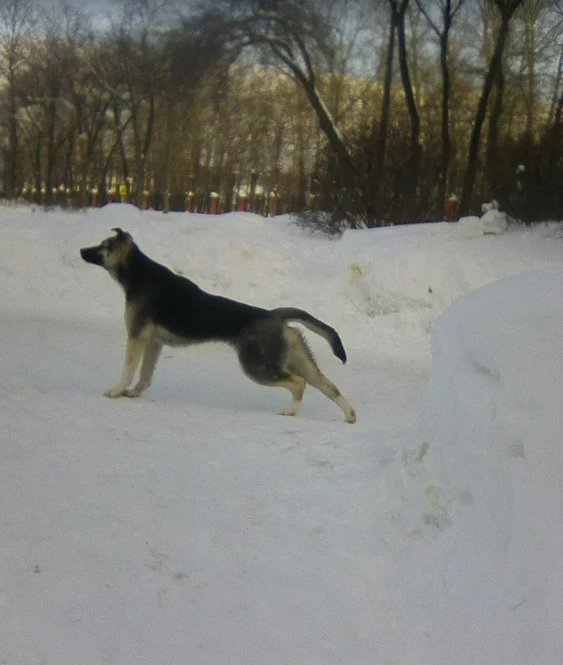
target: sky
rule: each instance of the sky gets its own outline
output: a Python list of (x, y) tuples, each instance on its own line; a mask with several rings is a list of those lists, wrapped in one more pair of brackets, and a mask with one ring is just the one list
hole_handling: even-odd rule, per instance
[[(92, 17), (95, 27), (102, 30), (109, 27), (108, 21), (108, 17), (117, 16), (121, 15), (123, 5), (126, 4), (126, 0), (61, 0), (61, 3), (70, 5), (83, 10)], [(47, 10), (60, 4), (52, 0), (40, 0)], [(176, 0), (164, 0), (172, 6)], [(180, 1), (179, 6), (185, 6), (189, 3)], [(158, 4), (156, 0), (151, 4)], [(171, 15), (176, 16), (173, 12)], [(168, 11), (172, 12), (172, 8)]]

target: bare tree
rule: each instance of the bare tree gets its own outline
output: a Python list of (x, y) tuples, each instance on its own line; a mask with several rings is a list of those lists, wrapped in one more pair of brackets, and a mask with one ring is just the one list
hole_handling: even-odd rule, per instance
[[(103, 141), (104, 129), (109, 128), (109, 112), (113, 98), (103, 87), (99, 86), (96, 78), (87, 66), (83, 66), (81, 70), (81, 76), (75, 78), (72, 93), (72, 101), (75, 109), (76, 119), (75, 129), (77, 145), (76, 157), (79, 183), (79, 189), (78, 204), (83, 207), (88, 204), (90, 173), (96, 149)], [(84, 56), (91, 60), (97, 57), (103, 57), (103, 51), (96, 46), (92, 46)], [(116, 134), (120, 139), (122, 135), (121, 127)]]
[(71, 73), (65, 68), (65, 51), (61, 35), (48, 29), (42, 40), (36, 40), (30, 50), (30, 67), (26, 77), (23, 99), (24, 108), (27, 109), (27, 117), (37, 125), (37, 144), (36, 180), (39, 190), (43, 192), (43, 201), (48, 204), (53, 203), (55, 196), (53, 190), (55, 185), (54, 180), (55, 161), (61, 144), (59, 140), (62, 120), (62, 116), (59, 112), (64, 99), (63, 90)]
[(516, 11), (522, 4), (523, 0), (492, 0), (500, 14), (500, 25), (497, 35), (493, 52), (488, 67), (477, 108), (470, 140), (467, 167), (464, 179), (462, 195), (460, 205), (460, 214), (467, 214), (471, 206), (474, 185), (478, 167), (478, 155), (482, 131), (485, 120), (490, 95), (499, 73), (512, 17)]
[[(199, 22), (186, 19), (179, 28), (169, 32), (163, 42), (159, 58), (162, 64), (161, 97), (163, 101), (165, 120), (164, 191), (163, 211), (168, 213), (171, 190), (170, 178), (172, 165), (172, 153), (176, 140), (176, 131), (179, 124), (178, 112), (188, 113), (192, 111), (203, 80), (214, 71), (221, 69), (223, 82), (228, 82), (228, 73), (232, 58), (218, 37), (212, 38), (206, 31), (202, 31)], [(225, 84), (225, 92), (229, 87)]]
[(106, 45), (110, 57), (105, 61), (98, 61), (94, 70), (98, 82), (112, 98), (118, 132), (117, 145), (122, 146), (123, 136), (122, 132), (123, 122), (130, 123), (134, 153), (136, 186), (136, 204), (141, 208), (146, 182), (146, 163), (152, 140), (158, 96), (161, 92), (163, 76), (160, 58), (159, 46), (164, 30), (163, 19), (170, 4), (170, 0), (127, 0), (123, 5), (120, 21), (106, 39)]
[(20, 103), (20, 94), (19, 85), (21, 71), (25, 66), (28, 43), (37, 20), (34, 0), (0, 0), (0, 73), (6, 81), (6, 99), (5, 110), (8, 129), (8, 144), (5, 162), (5, 193), (8, 198), (13, 197), (18, 187), (18, 147), (19, 143), (18, 120), (18, 111)]
[[(329, 28), (313, 3), (294, 0), (282, 4), (271, 0), (258, 0), (254, 2), (234, 0), (231, 9), (233, 18), (230, 23), (231, 33), (235, 41), (243, 45), (257, 47), (272, 55), (285, 67), (287, 71), (302, 87), (318, 119), (321, 128), (324, 133), (338, 160), (341, 172), (346, 181), (344, 187), (355, 188), (356, 172), (343, 136), (319, 89), (315, 64), (315, 57), (323, 59), (331, 47), (329, 35)], [(245, 10), (243, 17), (239, 17), (241, 8)]]
[[(441, 205), (444, 203), (448, 186), (448, 177), (451, 155), (450, 122), (450, 100), (451, 82), (449, 58), (450, 42), (450, 34), (454, 19), (465, 1), (466, 0), (416, 0), (417, 5), (438, 38), (440, 50), (440, 63), (442, 83), (441, 116), (441, 155), (439, 171), (438, 194), (438, 200)], [(440, 14), (441, 23), (433, 18), (433, 10)]]
[(385, 69), (383, 87), (383, 96), (380, 117), (376, 150), (375, 179), (375, 197), (376, 217), (380, 219), (383, 217), (383, 211), (381, 191), (382, 191), (382, 177), (386, 159), (389, 121), (391, 102), (391, 98), (393, 79), (393, 67), (395, 51), (396, 33), (391, 7), (388, 29), (387, 49), (385, 55)]
[(421, 126), (420, 117), (411, 81), (407, 51), (407, 40), (405, 24), (406, 11), (409, 5), (409, 0), (389, 0), (393, 22), (397, 31), (397, 38), (399, 61), (402, 83), (411, 127), (409, 164), (405, 174), (403, 190), (403, 208), (401, 216), (405, 219), (413, 219), (416, 202), (416, 195), (422, 150), (420, 142), (420, 134)]

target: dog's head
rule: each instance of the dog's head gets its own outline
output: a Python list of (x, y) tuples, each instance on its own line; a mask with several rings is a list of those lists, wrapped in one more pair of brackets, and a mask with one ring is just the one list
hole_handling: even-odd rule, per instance
[(109, 237), (102, 241), (99, 245), (80, 249), (81, 257), (87, 262), (101, 266), (111, 272), (126, 262), (128, 257), (134, 246), (133, 238), (130, 234), (119, 228), (114, 228), (115, 235)]

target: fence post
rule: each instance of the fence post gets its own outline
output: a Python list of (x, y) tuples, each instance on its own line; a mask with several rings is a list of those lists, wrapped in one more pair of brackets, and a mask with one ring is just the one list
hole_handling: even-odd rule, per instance
[(277, 200), (278, 198), (277, 193), (275, 190), (270, 193), (269, 204), (269, 215), (272, 217), (276, 216), (277, 212)]
[(194, 193), (193, 191), (189, 191), (187, 192), (186, 201), (186, 211), (190, 213), (194, 213)]
[(447, 221), (457, 221), (459, 217), (459, 201), (456, 195), (451, 193), (444, 203), (444, 219)]
[(214, 191), (210, 193), (211, 210), (211, 214), (217, 215), (219, 212), (219, 195), (218, 193)]
[(238, 193), (238, 204), (237, 209), (241, 212), (245, 212), (247, 208), (247, 197), (246, 190), (243, 188), (239, 188)]

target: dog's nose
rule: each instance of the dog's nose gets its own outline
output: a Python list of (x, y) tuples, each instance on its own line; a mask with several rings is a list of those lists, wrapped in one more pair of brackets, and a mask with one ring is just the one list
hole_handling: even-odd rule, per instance
[(83, 260), (90, 263), (99, 263), (98, 258), (96, 248), (87, 247), (80, 249), (80, 254)]

